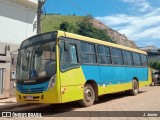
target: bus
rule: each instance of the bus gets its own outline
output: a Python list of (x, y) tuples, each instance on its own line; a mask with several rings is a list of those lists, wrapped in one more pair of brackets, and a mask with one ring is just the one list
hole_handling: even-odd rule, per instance
[(53, 31), (51, 32), (44, 33), (28, 38), (22, 42), (18, 54), (17, 66), (16, 70), (17, 72), (16, 79), (16, 96), (17, 102), (30, 103), (46, 103), (51, 104), (64, 103), (74, 101), (78, 101), (81, 105), (85, 107), (93, 105), (95, 101), (98, 101), (98, 97), (105, 94), (114, 93), (124, 91), (133, 95), (137, 95), (139, 91), (139, 88), (151, 84), (151, 77), (147, 54), (146, 52), (113, 43), (91, 38), (62, 31)]

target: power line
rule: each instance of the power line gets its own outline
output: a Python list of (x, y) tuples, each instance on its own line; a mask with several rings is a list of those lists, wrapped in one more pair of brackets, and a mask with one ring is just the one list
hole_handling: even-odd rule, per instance
[(88, 13), (82, 9), (77, 5), (69, 0), (66, 0), (68, 3), (80, 11), (86, 15), (88, 15)]

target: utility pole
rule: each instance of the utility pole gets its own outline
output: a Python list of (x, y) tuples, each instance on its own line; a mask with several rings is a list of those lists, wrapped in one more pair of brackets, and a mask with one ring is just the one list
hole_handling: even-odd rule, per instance
[(37, 34), (40, 34), (41, 32), (41, 17), (42, 11), (42, 7), (44, 4), (46, 0), (38, 0), (38, 4), (37, 13)]

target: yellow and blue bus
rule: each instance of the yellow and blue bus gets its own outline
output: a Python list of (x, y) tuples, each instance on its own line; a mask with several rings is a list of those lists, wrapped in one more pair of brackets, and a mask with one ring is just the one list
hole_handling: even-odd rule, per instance
[(16, 96), (17, 102), (34, 103), (48, 103), (52, 104), (57, 103), (64, 103), (74, 101), (78, 101), (83, 106), (89, 106), (95, 103), (93, 101), (98, 101), (98, 97), (105, 94), (113, 93), (122, 91), (126, 91), (133, 95), (137, 95), (139, 91), (139, 87), (151, 84), (151, 77), (150, 70), (148, 64), (148, 60), (146, 52), (120, 45), (100, 40), (82, 36), (66, 32), (60, 31), (54, 31), (52, 32), (44, 33), (29, 38), (23, 41), (21, 44), (18, 55), (17, 67)]

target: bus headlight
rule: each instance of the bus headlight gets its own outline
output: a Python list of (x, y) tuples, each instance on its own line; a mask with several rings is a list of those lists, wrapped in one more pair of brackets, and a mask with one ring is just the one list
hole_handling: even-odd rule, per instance
[(56, 75), (53, 75), (50, 80), (48, 86), (48, 90), (54, 87), (56, 79)]

